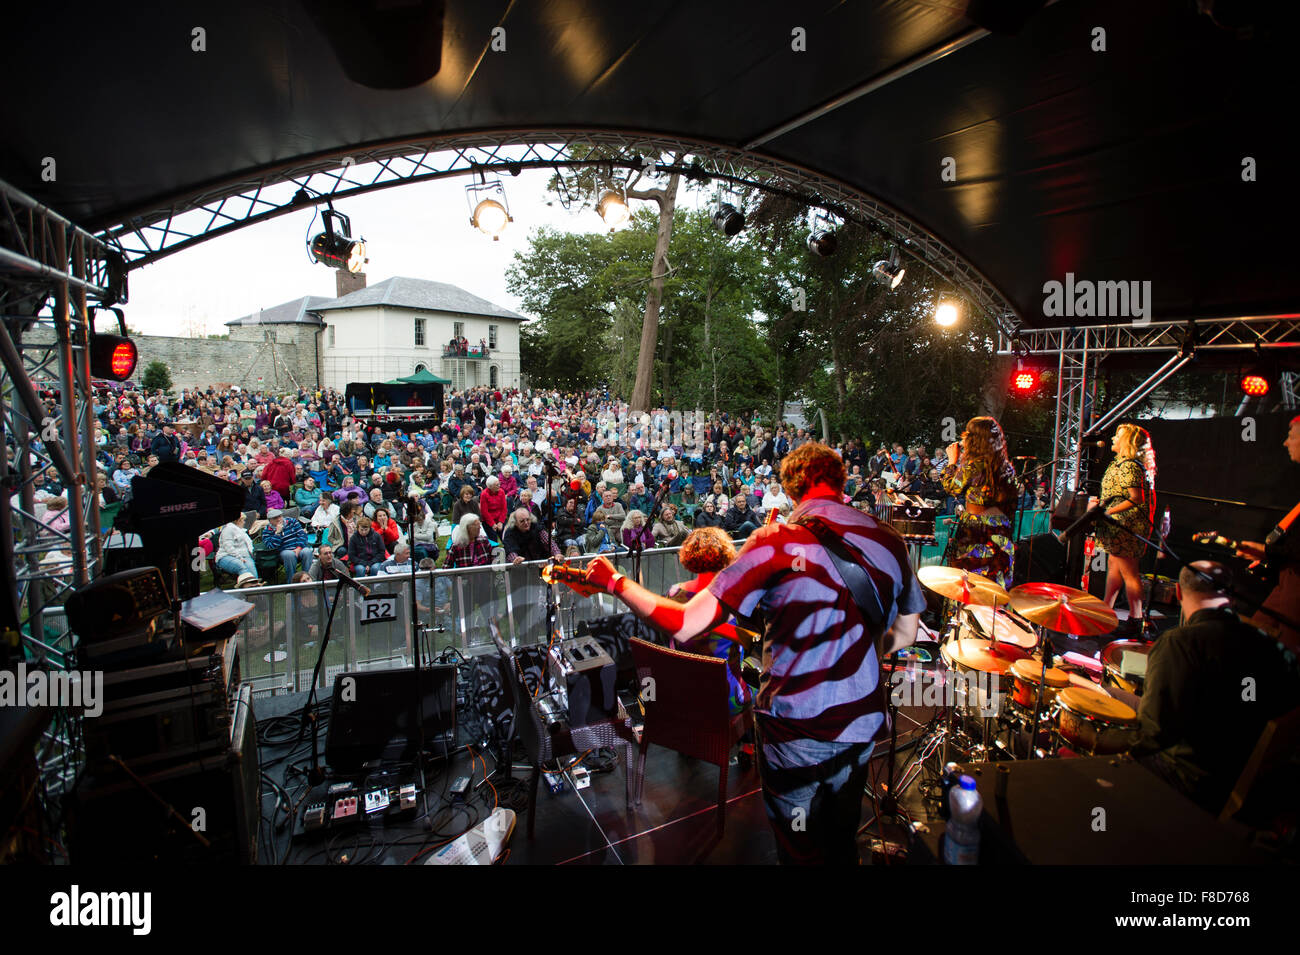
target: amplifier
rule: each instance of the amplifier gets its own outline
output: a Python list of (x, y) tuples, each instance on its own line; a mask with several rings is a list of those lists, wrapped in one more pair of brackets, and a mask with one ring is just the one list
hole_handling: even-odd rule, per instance
[(570, 727), (579, 727), (612, 715), (616, 712), (618, 703), (615, 691), (616, 665), (594, 637), (582, 636), (564, 640), (550, 650), (549, 671), (552, 681), (561, 688), (566, 701)]
[(116, 756), (132, 767), (156, 766), (172, 760), (194, 758), (222, 750), (228, 738), (232, 692), (241, 679), (236, 640), (230, 639), (197, 647), (173, 647), (160, 659), (146, 665), (104, 673), (104, 703), (102, 715), (82, 721), (88, 756), (92, 761)]
[(908, 541), (931, 543), (935, 541), (937, 509), (919, 498), (901, 494), (892, 497), (886, 506), (887, 512), (886, 521)]
[[(68, 800), (69, 857), (76, 863), (134, 864), (155, 863), (256, 863), (261, 812), (261, 783), (251, 685), (243, 685), (234, 693), (225, 724), (228, 732), (218, 750), (204, 757), (129, 774), (113, 763), (102, 763), (83, 773)], [(176, 813), (164, 810), (159, 800)]]

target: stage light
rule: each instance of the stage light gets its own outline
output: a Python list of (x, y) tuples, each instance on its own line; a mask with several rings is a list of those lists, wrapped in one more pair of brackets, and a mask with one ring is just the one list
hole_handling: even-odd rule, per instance
[(136, 368), (138, 357), (136, 345), (126, 334), (125, 319), (120, 309), (109, 308), (117, 315), (120, 335), (103, 335), (95, 333), (92, 321), (89, 345), (90, 371), (93, 378), (123, 381), (130, 377)]
[(745, 217), (732, 203), (722, 202), (715, 210), (712, 217), (713, 226), (727, 238), (733, 237), (743, 229), (745, 224)]
[[(879, 283), (889, 286), (891, 290), (896, 289), (903, 279), (906, 269), (900, 265), (898, 250), (895, 248), (888, 259), (876, 262), (873, 268), (873, 275)], [(946, 323), (941, 321), (940, 324), (951, 324), (950, 322)]]
[[(359, 272), (368, 260), (366, 256), (367, 249), (365, 241), (351, 238), (350, 219), (331, 208), (321, 213), (325, 228), (312, 239), (309, 249), (311, 257), (317, 264), (325, 264), (333, 268), (355, 273)], [(339, 226), (334, 225), (337, 219)]]
[(1267, 395), (1270, 389), (1270, 384), (1266, 376), (1253, 372), (1249, 372), (1240, 378), (1240, 387), (1243, 394), (1249, 397), (1262, 397)]
[(948, 327), (956, 323), (958, 319), (958, 310), (955, 304), (945, 301), (940, 303), (935, 307), (934, 317), (937, 324), (944, 327)]
[(513, 219), (509, 212), (504, 186), (499, 179), (487, 180), (480, 171), (480, 181), (465, 187), (467, 203), (471, 211), (470, 222), (478, 230), (498, 241), (501, 233)]
[(496, 240), (504, 229), (509, 220), (508, 213), (502, 204), (493, 199), (484, 199), (478, 203), (474, 210), (471, 220), (472, 224), (483, 233), (490, 235)]
[(828, 257), (834, 254), (838, 246), (836, 233), (831, 230), (822, 230), (811, 234), (808, 240), (809, 250), (821, 257)]
[(816, 211), (812, 216), (808, 246), (811, 252), (821, 257), (828, 257), (834, 255), (838, 247), (838, 239), (834, 222), (826, 215)]
[(1021, 369), (1016, 372), (1013, 377), (1012, 384), (1013, 389), (1016, 394), (1023, 397), (1028, 395), (1037, 389), (1038, 383), (1038, 378), (1037, 373), (1031, 370)]
[(608, 189), (601, 194), (595, 209), (611, 232), (624, 224), (630, 219), (630, 211), (624, 197), (619, 191)]

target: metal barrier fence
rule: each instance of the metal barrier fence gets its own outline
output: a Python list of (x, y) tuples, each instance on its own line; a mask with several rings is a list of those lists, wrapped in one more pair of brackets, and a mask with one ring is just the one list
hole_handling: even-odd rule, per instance
[[(413, 658), (413, 634), (426, 627), (426, 657), (451, 648), (468, 655), (493, 645), (487, 621), (497, 618), (502, 634), (516, 646), (545, 638), (547, 588), (540, 576), (543, 560), (517, 564), (418, 572), (416, 578), (417, 627), (410, 626), (410, 574), (361, 578), (374, 592), (399, 596), (396, 619), (363, 624), (360, 595), (343, 587), (318, 685), (329, 688), (339, 672), (409, 665)], [(238, 635), (244, 678), (252, 683), (257, 696), (307, 690), (337, 584), (283, 584), (237, 591), (237, 596), (254, 604), (254, 610), (244, 617)], [(565, 586), (556, 587), (560, 630), (570, 635), (579, 622), (624, 611), (624, 604), (608, 595), (583, 598)], [(679, 548), (656, 548), (642, 553), (639, 580), (649, 589), (660, 594), (689, 576), (678, 561)], [(940, 563), (955, 518), (943, 517), (936, 523), (937, 544), (911, 550), (917, 567)], [(1019, 537), (1027, 537), (1050, 530), (1050, 510), (1024, 512), (1019, 518)], [(617, 566), (630, 575), (631, 559), (621, 554)], [(584, 567), (595, 555), (573, 558), (571, 562)]]
[[(372, 622), (362, 621), (362, 597), (348, 586), (337, 592), (337, 583), (304, 583), (243, 589), (232, 593), (254, 605), (238, 631), (243, 678), (252, 684), (256, 696), (307, 690), (336, 592), (339, 602), (321, 670), (320, 689), (329, 688), (339, 672), (404, 666), (412, 663), (414, 634), (423, 632), (426, 658), (451, 648), (468, 655), (493, 644), (487, 621), (497, 619), (502, 635), (516, 645), (545, 639), (548, 588), (540, 576), (544, 560), (517, 564), (418, 572), (415, 577), (417, 626), (411, 627), (411, 574), (359, 578), (373, 593), (398, 596), (396, 619)], [(569, 635), (579, 622), (626, 610), (622, 603), (605, 594), (584, 598), (563, 585), (556, 588), (560, 629)], [(658, 594), (689, 577), (678, 561), (679, 548), (657, 548), (641, 554), (640, 581)], [(631, 575), (633, 562), (625, 553), (617, 560), (620, 570)], [(584, 567), (595, 555), (571, 559), (570, 563)]]

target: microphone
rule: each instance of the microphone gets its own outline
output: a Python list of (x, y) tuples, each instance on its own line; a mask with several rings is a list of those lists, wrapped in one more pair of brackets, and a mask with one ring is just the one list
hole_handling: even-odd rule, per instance
[(1105, 510), (1105, 506), (1099, 503), (1088, 510), (1061, 533), (1064, 539), (1072, 538), (1103, 515)]
[(336, 579), (343, 581), (347, 586), (356, 591), (364, 597), (368, 597), (371, 592), (370, 588), (366, 587), (360, 583), (348, 573), (344, 572), (342, 567), (335, 565), (334, 570), (336, 575)]

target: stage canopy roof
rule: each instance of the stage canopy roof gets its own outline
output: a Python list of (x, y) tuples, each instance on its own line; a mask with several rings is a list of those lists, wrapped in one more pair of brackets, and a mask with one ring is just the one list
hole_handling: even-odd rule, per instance
[[(428, 82), (394, 92), (350, 80), (339, 54), (357, 70), (394, 61), (397, 47), (358, 54), (374, 7), (402, 7), (373, 0), (232, 0), (203, 4), (23, 4), (6, 13), (8, 41), (0, 70), (6, 92), (0, 176), (95, 233), (244, 191), (249, 183), (362, 152), (430, 140), (543, 140), (553, 130), (610, 130), (722, 146), (757, 164), (796, 167), (869, 197), (933, 235), (973, 268), (1025, 325), (1042, 326), (1113, 320), (1044, 317), (1044, 283), (1054, 280), (1150, 281), (1154, 318), (1222, 317), (1300, 312), (1300, 273), (1288, 234), (1297, 211), (1294, 65), (1288, 3), (1233, 2), (1255, 23), (1251, 35), (1217, 25), (1190, 0), (1061, 0), (1036, 12), (1019, 31), (987, 33), (967, 16), (967, 0), (888, 0), (810, 3), (768, 0), (446, 0), (439, 72)], [(861, 93), (818, 115), (809, 115), (847, 93)], [(980, 4), (1006, 11), (1016, 0)]]

